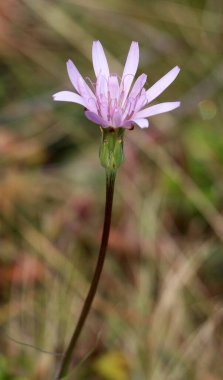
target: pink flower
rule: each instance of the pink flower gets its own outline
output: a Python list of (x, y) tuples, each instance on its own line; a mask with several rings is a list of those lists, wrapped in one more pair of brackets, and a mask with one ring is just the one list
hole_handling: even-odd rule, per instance
[(147, 106), (157, 97), (175, 80), (180, 70), (178, 66), (175, 67), (158, 81), (150, 88), (146, 90), (144, 86), (147, 80), (147, 74), (141, 74), (133, 84), (139, 61), (139, 48), (137, 42), (132, 42), (127, 58), (121, 80), (117, 75), (110, 73), (106, 57), (102, 46), (99, 41), (94, 41), (92, 49), (92, 55), (93, 65), (96, 77), (96, 83), (90, 87), (81, 75), (76, 67), (70, 59), (67, 63), (67, 69), (70, 80), (77, 92), (63, 91), (59, 92), (53, 95), (54, 101), (64, 101), (77, 103), (85, 107), (85, 114), (88, 119), (104, 128), (108, 127), (117, 128), (130, 128), (136, 124), (141, 128), (147, 128), (149, 125), (148, 117), (170, 111), (180, 106), (180, 102), (169, 102), (161, 103), (151, 106)]

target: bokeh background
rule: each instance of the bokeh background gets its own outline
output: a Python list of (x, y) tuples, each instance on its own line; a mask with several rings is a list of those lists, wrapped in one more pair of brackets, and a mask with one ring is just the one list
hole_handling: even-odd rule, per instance
[(74, 104), (53, 103), (51, 95), (59, 90), (72, 89), (66, 71), (66, 59), (72, 59), (85, 77), (94, 78), (91, 60), (92, 41), (99, 39), (105, 48), (112, 71), (120, 75), (131, 41), (140, 41), (140, 64), (138, 73), (148, 73), (148, 87), (177, 64), (182, 70), (176, 81), (159, 97), (159, 101), (183, 101), (179, 110), (151, 118), (149, 130), (127, 131), (125, 137), (125, 162), (118, 174), (114, 204), (113, 220), (107, 258), (97, 297), (74, 356), (74, 363), (80, 363), (70, 379), (95, 380), (221, 380), (223, 376), (223, 214), (223, 142), (222, 105), (223, 83), (223, 2), (219, 0), (172, 1), (130, 0), (9, 0), (0, 2), (0, 165), (0, 380), (34, 380), (51, 379), (76, 322), (94, 270), (102, 226), (105, 184), (105, 176), (98, 159), (100, 129), (84, 118), (82, 107)]

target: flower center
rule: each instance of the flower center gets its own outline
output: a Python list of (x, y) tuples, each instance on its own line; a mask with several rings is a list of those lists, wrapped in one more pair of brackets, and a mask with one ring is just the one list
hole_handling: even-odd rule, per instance
[(110, 75), (109, 78), (105, 78), (103, 75), (99, 75), (95, 85), (91, 82), (93, 87), (96, 98), (96, 104), (97, 110), (99, 115), (108, 122), (111, 126), (118, 127), (126, 120), (129, 120), (137, 109), (140, 102), (142, 103), (143, 90), (146, 91), (140, 87), (138, 92), (130, 89), (129, 95), (127, 95), (125, 85), (125, 79), (123, 80), (119, 79), (117, 75)]

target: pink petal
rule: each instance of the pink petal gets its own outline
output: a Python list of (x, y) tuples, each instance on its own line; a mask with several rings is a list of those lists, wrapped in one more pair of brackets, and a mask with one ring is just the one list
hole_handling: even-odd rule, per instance
[(96, 87), (96, 91), (97, 97), (101, 98), (99, 99), (106, 97), (107, 99), (108, 95), (108, 79), (104, 77), (106, 76), (100, 75), (97, 78)]
[(144, 118), (170, 111), (180, 106), (180, 102), (165, 102), (167, 103), (162, 103), (146, 108), (145, 109), (138, 112), (134, 115), (134, 119), (137, 118)]
[(72, 102), (80, 104), (86, 107), (86, 105), (82, 97), (75, 93), (68, 91), (62, 91), (53, 95), (54, 102), (55, 101), (61, 101)]
[(100, 114), (103, 119), (107, 123), (109, 115), (109, 106), (108, 102), (106, 98), (105, 98), (100, 101)]
[(108, 123), (101, 117), (95, 113), (90, 111), (85, 111), (85, 116), (91, 121), (96, 124), (100, 125), (102, 127), (108, 127)]
[(78, 80), (78, 91), (84, 100), (86, 106), (90, 111), (98, 113), (97, 112), (97, 103), (95, 95), (93, 93), (82, 77), (79, 77)]
[(94, 95), (94, 94), (90, 88), (84, 80), (80, 73), (74, 64), (71, 60), (68, 60), (67, 63), (67, 69), (70, 80), (77, 92), (79, 92), (79, 81), (81, 77), (81, 80), (85, 82), (85, 84), (88, 88), (88, 91), (91, 97), (95, 96)]
[(124, 102), (127, 96), (137, 70), (139, 61), (139, 49), (138, 42), (132, 42), (127, 58), (124, 69), (122, 77), (121, 85), (124, 90), (124, 97), (123, 102)]
[(125, 104), (125, 108), (123, 114), (123, 119), (127, 119), (132, 116), (129, 115), (132, 115), (135, 109), (135, 103), (136, 103), (134, 99), (128, 98)]
[(136, 119), (134, 119), (133, 122), (139, 126), (141, 128), (148, 128), (149, 126), (149, 121), (147, 119), (141, 118), (142, 119), (138, 118)]
[(114, 112), (112, 119), (113, 125), (115, 127), (120, 127), (122, 123), (122, 111), (120, 109), (116, 109)]
[(134, 112), (137, 112), (147, 104), (147, 101), (146, 90), (143, 88), (141, 92), (141, 94), (136, 103), (134, 108)]
[(145, 74), (141, 74), (137, 79), (135, 82), (129, 95), (129, 98), (136, 98), (139, 94), (143, 87), (147, 79), (147, 75)]
[(82, 76), (81, 75), (78, 70), (74, 64), (71, 60), (68, 60), (66, 64), (67, 66), (68, 75), (72, 84), (73, 84), (74, 88), (78, 91), (78, 78)]
[(104, 75), (107, 79), (109, 76), (109, 69), (106, 57), (104, 51), (104, 50), (100, 42), (101, 41), (95, 41), (93, 42), (92, 51), (92, 57), (93, 65), (96, 77), (100, 76), (98, 75)]
[(117, 76), (113, 75), (111, 75), (108, 80), (108, 86), (110, 97), (113, 100), (118, 100), (120, 91), (119, 86), (119, 84)]
[(136, 99), (135, 99), (130, 96), (128, 96), (128, 98), (126, 101), (125, 106), (125, 110), (123, 115), (123, 119), (127, 118), (129, 116), (131, 119), (131, 115), (135, 114), (138, 111), (142, 108), (147, 104), (146, 90), (143, 88), (141, 91), (141, 92), (140, 96), (136, 97)]
[(176, 66), (159, 80), (149, 89), (148, 89), (146, 93), (148, 102), (150, 102), (160, 95), (175, 79), (179, 73), (180, 69), (178, 66)]

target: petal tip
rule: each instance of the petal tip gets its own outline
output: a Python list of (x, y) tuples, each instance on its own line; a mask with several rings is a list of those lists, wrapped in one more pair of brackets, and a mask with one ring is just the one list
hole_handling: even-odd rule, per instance
[(66, 63), (68, 67), (69, 66), (73, 64), (73, 63), (71, 59), (68, 59)]
[(142, 129), (148, 128), (149, 126), (149, 120), (145, 118), (138, 118), (137, 120), (137, 118), (132, 121), (134, 121), (134, 125), (135, 124)]
[(92, 57), (93, 65), (96, 77), (97, 77), (101, 74), (105, 75), (106, 78), (110, 77), (109, 76), (109, 69), (107, 60), (105, 54), (104, 49), (100, 41), (98, 39), (97, 41), (93, 41), (92, 50)]
[(53, 100), (56, 101), (60, 101), (61, 99), (61, 92), (57, 93), (56, 93), (52, 95)]
[(139, 55), (139, 43), (137, 41), (133, 41), (131, 44), (131, 47), (130, 48), (134, 49), (135, 53), (138, 53)]
[(93, 40), (92, 48), (94, 48), (101, 47), (102, 49), (102, 45), (100, 41), (99, 40), (95, 40), (94, 42)]
[(175, 71), (176, 77), (180, 71), (181, 70), (179, 66), (178, 65), (176, 66), (171, 70)]

